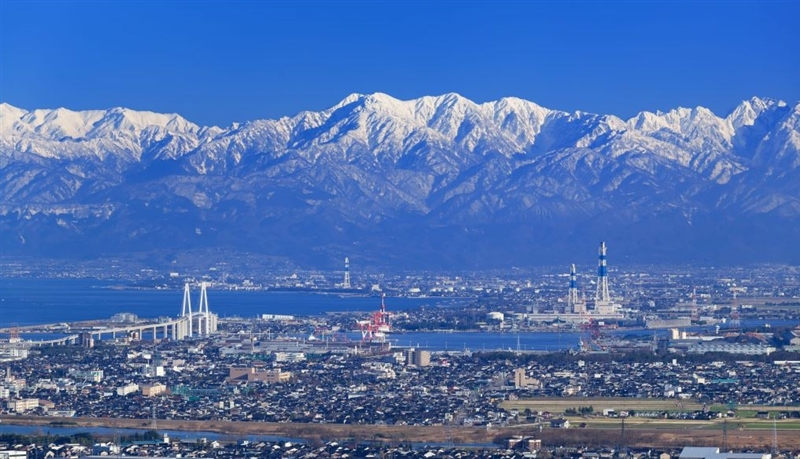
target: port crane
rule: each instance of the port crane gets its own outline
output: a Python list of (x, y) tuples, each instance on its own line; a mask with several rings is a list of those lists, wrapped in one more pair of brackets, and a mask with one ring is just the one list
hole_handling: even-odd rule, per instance
[(357, 323), (362, 335), (362, 342), (386, 342), (387, 334), (391, 332), (391, 314), (386, 311), (385, 302), (385, 294), (381, 294), (381, 304), (380, 309), (372, 314), (370, 319), (358, 321)]

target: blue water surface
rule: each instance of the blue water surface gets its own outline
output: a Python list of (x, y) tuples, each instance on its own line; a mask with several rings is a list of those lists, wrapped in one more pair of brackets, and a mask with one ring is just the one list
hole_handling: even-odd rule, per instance
[[(121, 288), (115, 282), (90, 279), (64, 279), (0, 278), (0, 328), (14, 324), (22, 326), (109, 318), (116, 313), (131, 312), (143, 318), (153, 318), (163, 316), (178, 316), (182, 310), (183, 289), (158, 290)], [(208, 289), (209, 309), (221, 317), (256, 317), (264, 314), (315, 315), (330, 312), (378, 310), (380, 299), (374, 296), (358, 296), (304, 292), (286, 292), (247, 290), (224, 290)], [(419, 298), (386, 298), (387, 309), (397, 311), (446, 300)], [(199, 289), (195, 288), (192, 294), (192, 303), (196, 309), (199, 302)]]

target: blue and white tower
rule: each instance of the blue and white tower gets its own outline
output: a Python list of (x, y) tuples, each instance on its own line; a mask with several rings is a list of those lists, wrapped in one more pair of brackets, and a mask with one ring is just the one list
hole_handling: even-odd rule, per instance
[(597, 288), (595, 298), (596, 305), (604, 304), (608, 305), (611, 301), (609, 292), (607, 272), (607, 268), (606, 247), (605, 242), (601, 242), (599, 250), (599, 262), (598, 271)]
[(570, 276), (569, 295), (569, 299), (568, 301), (571, 308), (577, 301), (577, 287), (576, 270), (575, 263), (571, 265)]
[(573, 263), (570, 270), (570, 280), (568, 302), (569, 312), (576, 314), (581, 314), (586, 312), (585, 302), (579, 299), (578, 294), (577, 280), (576, 267)]

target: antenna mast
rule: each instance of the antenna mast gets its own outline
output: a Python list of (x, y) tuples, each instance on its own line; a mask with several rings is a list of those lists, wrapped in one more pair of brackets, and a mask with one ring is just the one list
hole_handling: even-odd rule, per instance
[(344, 261), (345, 265), (344, 277), (342, 285), (343, 289), (350, 289), (351, 287), (351, 282), (349, 268), (349, 257), (345, 257)]

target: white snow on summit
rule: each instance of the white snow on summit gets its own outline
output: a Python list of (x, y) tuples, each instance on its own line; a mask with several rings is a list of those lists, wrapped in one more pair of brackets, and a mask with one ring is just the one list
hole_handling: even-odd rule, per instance
[(737, 130), (744, 126), (752, 126), (758, 117), (768, 110), (774, 107), (786, 107), (785, 101), (754, 97), (749, 100), (744, 101), (733, 110), (726, 118), (734, 130)]
[(111, 154), (134, 161), (139, 159), (145, 145), (171, 138), (161, 146), (167, 150), (182, 150), (170, 154), (183, 153), (196, 147), (200, 136), (214, 135), (219, 132), (217, 128), (203, 129), (176, 114), (163, 114), (146, 111), (136, 111), (124, 108), (101, 110), (74, 111), (63, 108), (26, 111), (4, 103), (0, 108), (0, 145), (4, 146), (2, 154), (19, 157), (18, 153), (25, 152), (43, 157), (64, 158), (91, 156), (104, 158)]
[(792, 124), (772, 134), (785, 143), (761, 144), (766, 133), (754, 128), (762, 120), (758, 126), (771, 126), (789, 110), (784, 102), (755, 97), (740, 104), (723, 119), (704, 107), (674, 109), (667, 112), (642, 112), (625, 122), (616, 116), (552, 110), (514, 96), (478, 104), (456, 93), (400, 100), (383, 93), (365, 94), (353, 93), (323, 112), (305, 112), (275, 120), (258, 120), (222, 129), (216, 127), (202, 128), (177, 115), (120, 109), (77, 111), (62, 109), (26, 111), (4, 103), (0, 107), (0, 155), (25, 161), (35, 156), (48, 158), (117, 157), (127, 163), (186, 157), (193, 170), (205, 174), (232, 169), (249, 157), (287, 158), (287, 154), (312, 164), (321, 161), (370, 167), (387, 164), (402, 168), (427, 167), (435, 174), (454, 174), (484, 161), (485, 155), (498, 154), (511, 158), (521, 154), (533, 158), (566, 149), (591, 149), (653, 174), (670, 164), (691, 170), (708, 180), (724, 183), (750, 167), (750, 160), (762, 163), (769, 157), (786, 157), (786, 164), (794, 164), (792, 150), (798, 131)]

